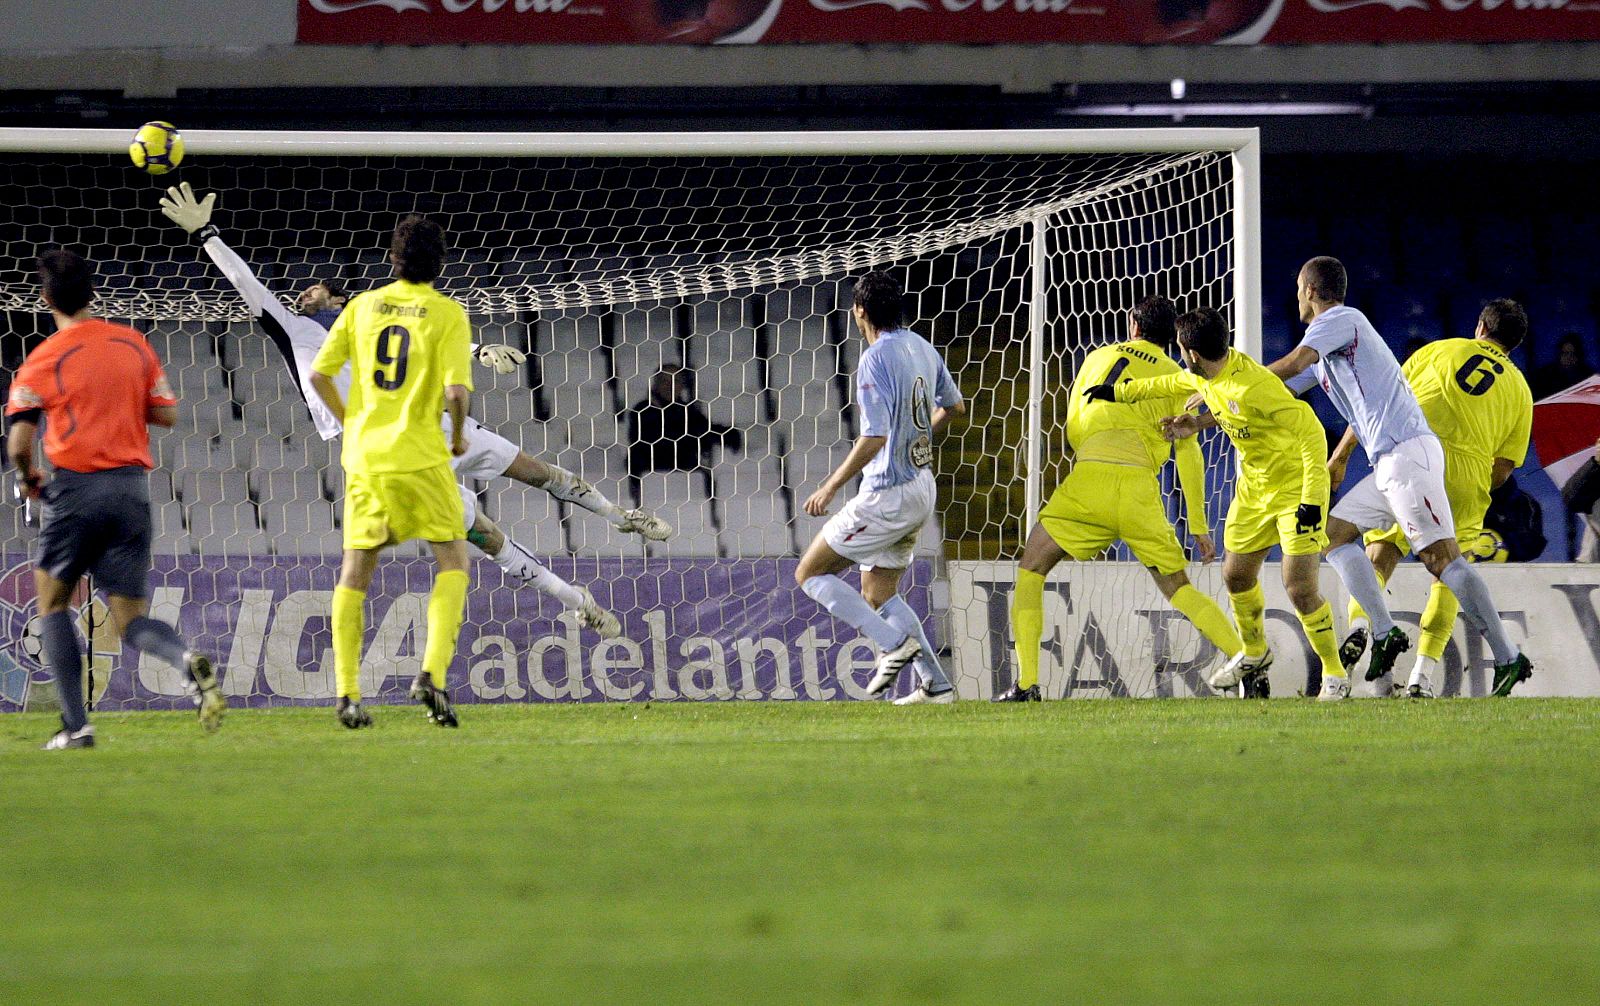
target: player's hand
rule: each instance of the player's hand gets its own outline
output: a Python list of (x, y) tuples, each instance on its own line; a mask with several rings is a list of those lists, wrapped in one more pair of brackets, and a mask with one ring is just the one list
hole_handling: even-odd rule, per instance
[(1303, 534), (1313, 533), (1321, 529), (1323, 522), (1322, 506), (1316, 504), (1302, 503), (1296, 509), (1296, 534)]
[(1210, 533), (1193, 535), (1193, 539), (1202, 564), (1208, 564), (1216, 558), (1217, 552), (1213, 538)]
[(526, 354), (522, 351), (510, 346), (495, 344), (487, 344), (478, 346), (477, 359), (480, 364), (493, 369), (496, 373), (504, 375), (512, 373), (526, 361)]
[(454, 457), (459, 457), (464, 456), (468, 450), (468, 440), (463, 436), (458, 435), (453, 437), (451, 450)]
[(832, 500), (836, 494), (836, 490), (823, 485), (804, 502), (804, 509), (810, 516), (823, 516), (827, 514)]
[(1343, 484), (1347, 471), (1348, 459), (1330, 458), (1327, 464), (1330, 484), (1330, 493), (1336, 490)]
[(1163, 437), (1167, 442), (1172, 442), (1197, 435), (1200, 431), (1199, 420), (1197, 416), (1185, 413), (1181, 415), (1164, 417), (1160, 420), (1160, 424)]
[(1203, 393), (1196, 391), (1185, 401), (1184, 410), (1191, 413), (1197, 413), (1205, 404)]
[(1115, 385), (1108, 383), (1104, 383), (1091, 386), (1084, 391), (1084, 398), (1094, 401), (1116, 402)]
[(208, 226), (217, 197), (215, 192), (208, 194), (203, 201), (198, 200), (188, 181), (166, 189), (166, 197), (159, 202), (163, 215), (192, 235)]

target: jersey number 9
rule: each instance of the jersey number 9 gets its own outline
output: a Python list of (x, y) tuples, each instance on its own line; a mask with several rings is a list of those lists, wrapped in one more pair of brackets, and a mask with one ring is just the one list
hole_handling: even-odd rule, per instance
[(375, 371), (373, 377), (378, 388), (389, 391), (396, 390), (403, 386), (406, 378), (411, 335), (408, 329), (398, 325), (391, 325), (379, 333), (376, 349), (376, 358), (381, 369)]

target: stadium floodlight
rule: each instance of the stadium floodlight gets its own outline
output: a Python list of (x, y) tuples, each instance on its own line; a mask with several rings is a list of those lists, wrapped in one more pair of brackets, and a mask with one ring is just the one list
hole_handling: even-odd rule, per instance
[[(520, 379), (483, 379), (474, 415), (535, 454), (552, 456), (626, 502), (635, 490), (681, 533), (648, 549), (517, 484), (480, 486), (482, 508), (585, 582), (658, 577), (681, 557), (714, 558), (769, 572), (736, 580), (714, 622), (735, 625), (757, 617), (812, 527), (797, 505), (830, 469), (854, 434), (849, 381), (861, 345), (848, 323), (849, 282), (869, 267), (899, 269), (914, 299), (915, 326), (943, 350), (972, 404), (972, 419), (945, 439), (937, 461), (944, 536), (927, 540), (937, 615), (952, 599), (941, 587), (945, 562), (1007, 562), (1067, 464), (1065, 387), (1086, 350), (1125, 337), (1127, 310), (1143, 295), (1163, 292), (1184, 309), (1207, 304), (1223, 309), (1243, 350), (1260, 356), (1260, 144), (1253, 128), (764, 133), (427, 133), (186, 130), (182, 181), (220, 196), (215, 223), (286, 305), (308, 282), (331, 273), (355, 291), (387, 278), (386, 235), (401, 212), (428, 212), (447, 226), (455, 252), (439, 287), (466, 302), (482, 340), (527, 348), (534, 362)], [(0, 128), (0, 310), (37, 312), (32, 256), (50, 242), (81, 248), (100, 269), (102, 313), (146, 328), (187, 405), (188, 430), (160, 440), (159, 548), (212, 575), (211, 557), (314, 563), (337, 552), (337, 458), (315, 437), (290, 379), (225, 279), (156, 209), (164, 185), (130, 169), (122, 130)], [(630, 478), (627, 414), (666, 363), (685, 364), (712, 422), (743, 431), (743, 450), (707, 447), (702, 465)], [(531, 595), (468, 624), (462, 640), (510, 639), (539, 601)], [(611, 593), (611, 607), (637, 628), (669, 594), (646, 588)], [(1214, 522), (1232, 476), (1225, 449), (1210, 443)], [(228, 654), (243, 626), (218, 626), (206, 641)], [(232, 651), (266, 665), (260, 638)], [(968, 670), (963, 694), (987, 693)], [(1155, 690), (1149, 673), (1126, 690)], [(747, 684), (737, 695), (780, 694)], [(18, 531), (4, 550), (25, 551)]]

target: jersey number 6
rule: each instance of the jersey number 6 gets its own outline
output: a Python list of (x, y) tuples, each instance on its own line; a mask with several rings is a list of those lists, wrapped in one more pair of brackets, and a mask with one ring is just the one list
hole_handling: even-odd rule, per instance
[[(393, 325), (384, 329), (377, 338), (376, 358), (381, 368), (392, 368), (392, 373), (386, 373), (384, 369), (376, 370), (373, 375), (375, 383), (380, 389), (392, 391), (398, 389), (405, 383), (411, 335), (408, 329), (398, 325)], [(398, 342), (398, 346), (392, 346), (392, 341)]]
[(1480, 396), (1486, 394), (1494, 384), (1498, 375), (1504, 372), (1504, 367), (1493, 359), (1482, 354), (1474, 354), (1465, 361), (1455, 374), (1455, 380), (1459, 388), (1469, 396)]

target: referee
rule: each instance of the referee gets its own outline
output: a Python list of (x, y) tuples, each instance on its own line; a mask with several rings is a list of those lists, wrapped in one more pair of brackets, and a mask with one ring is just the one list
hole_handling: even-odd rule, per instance
[[(10, 421), (8, 453), (31, 497), (43, 497), (43, 520), (35, 557), (35, 581), (42, 650), (60, 695), (62, 727), (45, 745), (46, 750), (94, 747), (94, 728), (88, 721), (82, 689), (82, 646), (66, 606), (82, 574), (91, 572), (109, 596), (111, 617), (125, 643), (184, 670), (198, 692), (199, 720), (208, 731), (218, 728), (226, 706), (208, 657), (188, 649), (173, 627), (148, 616), (148, 578), (151, 567), (151, 513), (146, 470), (152, 467), (147, 424), (174, 427), (178, 405), (157, 356), (139, 331), (90, 317), (94, 280), (90, 265), (74, 252), (52, 249), (38, 259), (44, 297), (58, 330), (28, 355), (13, 381), (6, 411)], [(35, 465), (34, 446), (41, 418), (47, 421), (43, 448), (56, 472), (47, 485)]]

